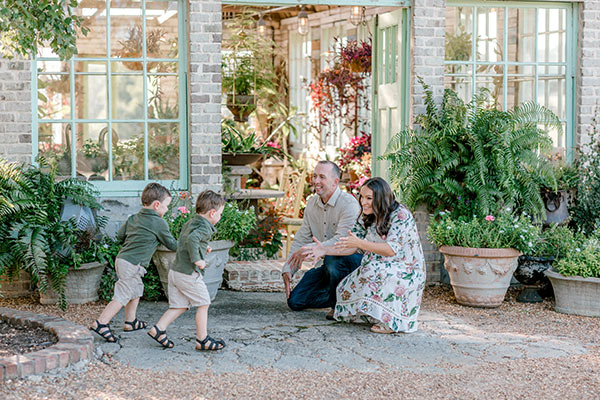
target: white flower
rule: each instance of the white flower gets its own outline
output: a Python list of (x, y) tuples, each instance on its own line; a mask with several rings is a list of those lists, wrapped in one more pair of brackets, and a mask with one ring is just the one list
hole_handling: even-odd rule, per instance
[(446, 229), (449, 230), (452, 228), (449, 226), (448, 225)]
[(528, 242), (528, 246), (531, 247), (533, 247), (533, 243), (532, 242)]
[(519, 235), (522, 240), (524, 240), (525, 239), (523, 235)]
[(578, 252), (579, 252), (582, 250), (579, 248), (574, 249)]
[(444, 211), (442, 211), (438, 214), (442, 216), (446, 214), (446, 212)]
[(108, 244), (104, 244), (103, 246), (106, 250), (107, 249), (109, 248)]

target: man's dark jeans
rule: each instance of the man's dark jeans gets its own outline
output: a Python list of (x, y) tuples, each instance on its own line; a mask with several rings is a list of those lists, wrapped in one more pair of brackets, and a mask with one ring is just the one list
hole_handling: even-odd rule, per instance
[(355, 253), (349, 256), (325, 256), (322, 267), (314, 268), (306, 272), (300, 281), (292, 291), (288, 300), (288, 306), (295, 311), (299, 311), (308, 308), (319, 308), (334, 307), (336, 303), (336, 288), (340, 281), (361, 265), (362, 254)]

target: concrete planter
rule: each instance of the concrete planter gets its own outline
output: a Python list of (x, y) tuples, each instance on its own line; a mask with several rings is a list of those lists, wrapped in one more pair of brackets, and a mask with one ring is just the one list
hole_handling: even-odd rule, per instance
[(514, 249), (503, 249), (473, 248), (449, 246), (443, 246), (439, 249), (445, 259), (444, 265), (448, 273), (458, 304), (476, 307), (497, 307), (502, 303), (514, 272), (518, 264), (518, 258), (522, 253)]
[(32, 294), (31, 275), (28, 272), (21, 270), (18, 275), (14, 277), (11, 281), (7, 275), (0, 276), (0, 297), (7, 298), (13, 298), (24, 297), (28, 296)]
[(550, 280), (553, 287), (556, 301), (555, 310), (560, 313), (600, 317), (600, 278), (584, 278), (577, 276), (567, 277), (550, 269), (544, 272)]
[[(65, 292), (66, 300), (67, 304), (82, 304), (97, 301), (99, 298), (98, 291), (100, 282), (105, 265), (98, 262), (92, 262), (81, 265), (81, 268), (69, 270), (66, 277)], [(40, 304), (56, 304), (59, 297), (57, 293), (50, 287), (44, 293), (40, 292)]]
[[(233, 242), (225, 240), (219, 240), (208, 243), (212, 250), (208, 255), (206, 260), (207, 264), (203, 278), (208, 290), (211, 300), (215, 298), (219, 287), (221, 286), (225, 265), (229, 259), (229, 251), (234, 244)], [(157, 249), (152, 258), (157, 268), (165, 294), (168, 298), (168, 272), (175, 263), (176, 256), (176, 252), (172, 251), (161, 245)]]

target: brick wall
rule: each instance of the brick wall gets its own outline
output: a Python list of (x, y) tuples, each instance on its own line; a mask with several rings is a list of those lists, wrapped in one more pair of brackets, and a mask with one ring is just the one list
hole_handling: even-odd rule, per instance
[(600, 48), (598, 45), (600, 38), (600, 0), (585, 0), (579, 6), (579, 22), (578, 20), (579, 32), (577, 57), (579, 61), (578, 67), (576, 72), (577, 83), (575, 109), (576, 121), (576, 145), (588, 142), (589, 138), (588, 134), (592, 124), (592, 120), (595, 110), (600, 104)]
[(190, 0), (188, 16), (189, 20), (189, 46), (190, 78), (189, 95), (190, 99), (189, 112), (190, 139), (189, 152), (191, 164), (190, 172), (192, 193), (196, 194), (200, 191), (206, 189), (213, 189), (217, 190), (221, 188), (221, 132), (220, 128), (221, 110), (221, 40), (222, 36), (221, 7), (221, 0)]
[(31, 162), (32, 147), (31, 142), (31, 123), (32, 119), (31, 106), (31, 82), (30, 61), (19, 59), (8, 60), (0, 58), (0, 157), (10, 161)]
[(443, 91), (445, 28), (445, 0), (414, 0), (412, 9), (411, 62), (411, 121), (414, 121), (414, 116), (425, 111), (423, 99), (423, 89), (417, 78), (421, 77), (432, 90), (437, 102), (441, 102)]

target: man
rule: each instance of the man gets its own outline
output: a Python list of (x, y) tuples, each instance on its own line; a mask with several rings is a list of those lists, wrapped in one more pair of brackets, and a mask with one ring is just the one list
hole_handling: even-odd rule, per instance
[[(309, 256), (310, 248), (314, 244), (313, 237), (327, 246), (333, 245), (340, 237), (344, 237), (354, 225), (360, 213), (360, 207), (357, 200), (350, 194), (341, 191), (338, 186), (341, 174), (339, 168), (335, 163), (328, 161), (320, 161), (315, 168), (312, 181), (316, 195), (311, 196), (308, 200), (304, 213), (303, 223), (296, 234), (290, 250), (290, 255), (283, 268), (282, 275), (285, 287), (288, 305), (292, 310), (297, 311), (309, 308), (319, 308), (334, 307), (336, 302), (336, 294), (335, 290), (339, 282), (360, 265), (362, 254), (356, 254), (349, 256), (325, 256), (321, 264), (306, 272), (294, 289), (290, 292), (290, 283), (292, 275), (301, 267), (303, 261)], [(326, 318), (331, 319), (333, 309)]]

